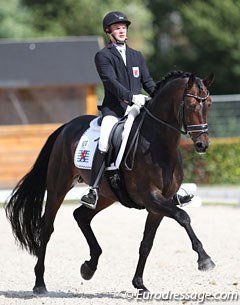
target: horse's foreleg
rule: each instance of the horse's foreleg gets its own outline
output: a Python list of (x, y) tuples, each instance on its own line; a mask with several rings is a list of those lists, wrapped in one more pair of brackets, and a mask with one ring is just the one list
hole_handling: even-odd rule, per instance
[(191, 220), (189, 216), (185, 211), (180, 208), (177, 207), (170, 202), (169, 203), (163, 204), (154, 204), (154, 206), (152, 206), (152, 210), (156, 212), (158, 211), (164, 213), (166, 217), (170, 217), (176, 220), (180, 225), (184, 227), (191, 241), (193, 250), (197, 252), (198, 256), (198, 269), (201, 270), (210, 270), (214, 268), (215, 266), (214, 262), (212, 261), (210, 257), (205, 251), (202, 244), (195, 234), (191, 226)]
[(143, 291), (148, 291), (146, 287), (144, 286), (143, 281), (143, 275), (144, 269), (147, 259), (152, 247), (154, 238), (159, 225), (163, 219), (163, 215), (159, 214), (155, 214), (149, 213), (147, 217), (143, 238), (139, 250), (139, 258), (136, 270), (134, 277), (132, 281), (134, 287)]
[(90, 260), (84, 262), (81, 267), (80, 270), (82, 277), (86, 280), (90, 280), (94, 274), (97, 268), (99, 258), (102, 253), (102, 250), (93, 232), (90, 224), (94, 216), (99, 212), (113, 203), (114, 202), (110, 202), (108, 203), (104, 202), (104, 205), (102, 198), (99, 198), (97, 206), (98, 207), (94, 210), (90, 209), (84, 206), (82, 206), (76, 209), (73, 214), (74, 217), (86, 239), (90, 249)]
[(191, 221), (189, 215), (183, 210), (179, 208), (175, 207), (174, 210), (173, 217), (180, 225), (184, 227), (191, 241), (193, 250), (197, 252), (198, 256), (198, 269), (204, 271), (213, 269), (215, 266), (214, 262), (211, 259), (211, 258), (205, 251), (202, 244), (195, 234), (193, 230), (191, 225)]

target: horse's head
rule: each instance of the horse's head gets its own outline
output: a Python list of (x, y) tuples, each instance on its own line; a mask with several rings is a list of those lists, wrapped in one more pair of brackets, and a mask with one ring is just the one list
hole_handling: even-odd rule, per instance
[(184, 127), (186, 131), (189, 135), (194, 143), (195, 149), (198, 153), (205, 153), (207, 149), (209, 144), (208, 133), (208, 126), (207, 122), (208, 116), (208, 110), (211, 104), (211, 100), (208, 89), (212, 83), (214, 78), (214, 74), (212, 73), (202, 80), (196, 77), (192, 73), (188, 79), (184, 95), (181, 114)]

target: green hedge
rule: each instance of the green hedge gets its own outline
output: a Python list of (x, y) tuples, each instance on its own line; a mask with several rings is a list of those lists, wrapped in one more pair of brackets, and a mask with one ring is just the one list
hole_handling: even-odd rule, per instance
[(184, 182), (193, 182), (197, 184), (219, 185), (224, 184), (236, 185), (240, 185), (240, 138), (235, 138), (231, 139), (212, 139), (210, 145), (206, 154), (200, 155), (195, 152), (193, 144), (190, 141), (181, 143), (180, 148), (183, 159), (184, 177)]

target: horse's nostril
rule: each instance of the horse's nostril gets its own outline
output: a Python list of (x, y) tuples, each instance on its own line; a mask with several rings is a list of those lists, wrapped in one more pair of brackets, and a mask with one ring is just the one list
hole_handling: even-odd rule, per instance
[(202, 148), (204, 146), (202, 142), (197, 142), (196, 145), (197, 148)]
[(198, 151), (203, 151), (204, 150), (205, 151), (208, 147), (208, 142), (203, 142), (199, 141), (195, 143), (195, 146)]

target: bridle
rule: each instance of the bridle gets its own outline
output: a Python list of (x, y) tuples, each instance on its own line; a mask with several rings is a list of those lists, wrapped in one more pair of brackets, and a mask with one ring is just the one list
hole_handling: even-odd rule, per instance
[(192, 132), (193, 133), (199, 133), (198, 137), (199, 136), (203, 133), (207, 133), (208, 131), (208, 123), (200, 124), (189, 125), (184, 122), (185, 116), (185, 97), (192, 97), (196, 99), (201, 104), (206, 101), (209, 96), (209, 90), (206, 95), (203, 97), (185, 92), (184, 93), (183, 98), (181, 104), (180, 102), (179, 116), (178, 120), (180, 124), (182, 123), (184, 130), (180, 129), (161, 119), (160, 119), (151, 113), (147, 106), (143, 106), (144, 109), (147, 114), (156, 121), (174, 130), (179, 132), (184, 135), (188, 135), (191, 137)]
[[(193, 139), (192, 133), (199, 133), (193, 138), (197, 138), (203, 133), (208, 133), (208, 124), (206, 123), (202, 124), (188, 125), (184, 122), (185, 118), (185, 97), (191, 97), (196, 99), (201, 104), (206, 101), (210, 94), (208, 90), (207, 94), (203, 97), (193, 94), (187, 93), (185, 88), (181, 104), (180, 105), (178, 121), (185, 129), (178, 128), (163, 120), (155, 116), (149, 109), (151, 105), (153, 100), (149, 98), (147, 105), (142, 107), (145, 111), (140, 122), (132, 140), (128, 150), (125, 156), (124, 163), (126, 170), (131, 171), (133, 167), (137, 146), (141, 128), (147, 114), (149, 116), (157, 122), (166, 126), (171, 129), (176, 131), (184, 135), (189, 135)], [(127, 160), (129, 156), (131, 151), (133, 151), (133, 155), (131, 164), (129, 166)]]
[(207, 123), (201, 124), (188, 125), (184, 123), (185, 115), (185, 98), (186, 96), (189, 97), (195, 98), (199, 103), (201, 105), (206, 101), (210, 94), (209, 95), (209, 90), (206, 95), (204, 97), (200, 97), (200, 96), (188, 93), (184, 93), (183, 99), (180, 105), (179, 116), (180, 116), (179, 121), (180, 122), (182, 122), (184, 127), (185, 133), (191, 136), (191, 133), (200, 133), (198, 136), (203, 133), (207, 133), (208, 131), (208, 125)]

